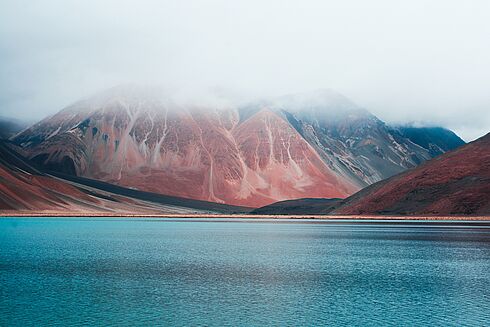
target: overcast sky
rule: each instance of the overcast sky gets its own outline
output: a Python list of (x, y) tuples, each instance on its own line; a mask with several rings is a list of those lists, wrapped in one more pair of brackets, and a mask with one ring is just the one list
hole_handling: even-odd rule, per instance
[(276, 95), (328, 88), (338, 91), (387, 122), (425, 122), (451, 128), (468, 141), (490, 132), (490, 1), (460, 0), (369, 0), (325, 0), (277, 1), (257, 0), (235, 1), (175, 0), (171, 1), (71, 0), (0, 0), (0, 115), (35, 120), (56, 112), (76, 100), (108, 87), (124, 83), (157, 83), (191, 90), (209, 87), (222, 87), (249, 95)]

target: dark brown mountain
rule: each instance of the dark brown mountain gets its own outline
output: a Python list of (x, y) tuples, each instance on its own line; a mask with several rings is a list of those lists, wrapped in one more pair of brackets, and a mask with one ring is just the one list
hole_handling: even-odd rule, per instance
[(406, 126), (400, 126), (396, 128), (400, 134), (415, 143), (429, 150), (431, 155), (435, 156), (457, 148), (465, 144), (466, 143), (453, 132), (447, 129), (439, 127), (416, 127), (408, 125)]
[(343, 199), (334, 199), (312, 198), (306, 198), (302, 199), (296, 199), (277, 202), (254, 210), (249, 213), (259, 215), (317, 215), (327, 214), (338, 207), (342, 200)]
[(396, 215), (486, 215), (490, 214), (490, 132), (482, 138), (428, 161), (416, 168), (370, 186), (346, 199), (341, 206), (332, 212), (338, 214), (361, 215), (367, 214)]

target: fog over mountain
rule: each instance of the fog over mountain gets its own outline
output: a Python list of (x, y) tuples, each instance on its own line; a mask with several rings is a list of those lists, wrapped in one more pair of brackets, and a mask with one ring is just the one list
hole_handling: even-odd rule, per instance
[[(1, 0), (0, 8), (0, 116), (32, 120), (53, 114), (75, 101), (116, 85), (130, 83), (163, 85), (166, 92), (179, 95), (180, 100), (194, 102), (227, 99), (243, 102), (327, 88), (337, 91), (386, 122), (444, 126), (453, 130), (468, 141), (486, 134), (490, 125), (490, 42), (490, 2), (483, 0), (392, 1), (388, 0), (360, 1), (328, 1), (314, 0), (292, 1), (230, 1), (222, 0), (204, 1), (194, 0), (172, 1), (77, 1), (47, 0), (43, 1)], [(213, 98), (202, 95), (210, 93), (219, 97)]]
[(102, 181), (142, 191), (238, 206), (258, 207), (279, 201), (306, 197), (325, 198), (343, 198), (366, 186), (416, 166), (427, 160), (463, 145), (464, 141), (448, 129), (390, 126), (343, 96), (330, 90), (325, 90), (264, 99), (240, 107), (223, 97), (201, 96), (198, 104), (186, 102), (192, 97), (180, 97), (163, 89), (123, 85), (112, 88), (76, 102), (53, 115), (9, 138), (32, 163), (50, 171)]

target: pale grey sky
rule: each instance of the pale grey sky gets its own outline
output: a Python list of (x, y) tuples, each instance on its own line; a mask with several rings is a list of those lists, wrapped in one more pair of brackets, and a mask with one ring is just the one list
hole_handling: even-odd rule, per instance
[(257, 96), (303, 92), (320, 88), (331, 88), (343, 94), (388, 122), (426, 122), (451, 128), (468, 141), (490, 131), (490, 1), (486, 0), (358, 0), (245, 1), (215, 0), (132, 1), (116, 0), (0, 0), (0, 115), (34, 120), (56, 112), (77, 99), (121, 83), (157, 83), (192, 90), (218, 86)]

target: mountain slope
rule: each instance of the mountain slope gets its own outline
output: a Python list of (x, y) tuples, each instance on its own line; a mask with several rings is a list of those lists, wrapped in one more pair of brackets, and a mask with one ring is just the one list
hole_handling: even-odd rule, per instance
[(316, 215), (328, 214), (331, 211), (338, 207), (338, 206), (342, 201), (342, 199), (307, 198), (299, 199), (281, 201), (259, 208), (253, 210), (249, 214), (262, 215), (309, 215), (307, 214)]
[(33, 210), (37, 211), (50, 210), (56, 210), (74, 212), (97, 212), (122, 211), (129, 212), (135, 210), (140, 210), (143, 212), (150, 212), (151, 207), (145, 207), (131, 200), (90, 192), (85, 192), (74, 186), (57, 179), (50, 177), (31, 166), (18, 155), (2, 142), (0, 142), (0, 210)]
[(346, 178), (354, 180), (359, 187), (364, 187), (415, 166), (432, 157), (428, 149), (416, 144), (409, 139), (403, 136), (396, 130), (390, 127), (366, 110), (356, 105), (338, 93), (328, 90), (319, 90), (310, 94), (291, 95), (274, 101), (273, 105), (284, 112), (288, 120), (315, 149), (327, 164)]
[(278, 201), (304, 197), (327, 198), (345, 198), (363, 187), (417, 165), (431, 157), (430, 151), (411, 141), (344, 97), (330, 91), (320, 91), (310, 94), (289, 96), (243, 106), (221, 105), (196, 106), (175, 101), (163, 92), (136, 87), (117, 87), (88, 99), (82, 100), (22, 132), (13, 139), (33, 161), (50, 170), (102, 181), (149, 192), (234, 205), (258, 207)]
[(0, 115), (0, 139), (8, 139), (28, 126), (26, 123), (13, 119), (2, 117)]
[(282, 117), (264, 108), (241, 123), (237, 108), (220, 109), (191, 107), (181, 107), (167, 100), (139, 91), (134, 94), (115, 89), (115, 94), (103, 95), (78, 103), (35, 125), (16, 137), (15, 141), (28, 151), (30, 159), (50, 169), (151, 192), (236, 205), (259, 206), (280, 200), (308, 195), (318, 197), (344, 197), (359, 189), (349, 181), (339, 178), (318, 156), (310, 145)]
[(416, 168), (370, 186), (348, 198), (334, 213), (343, 214), (380, 214), (387, 215), (391, 214), (412, 215), (483, 215), (490, 214), (490, 133), (477, 140), (431, 160)]
[(248, 212), (247, 208), (239, 208), (192, 200), (167, 197), (157, 194), (145, 193), (108, 184), (69, 176), (65, 179), (54, 177), (39, 170), (12, 149), (12, 145), (0, 140), (0, 210), (11, 211), (51, 211), (87, 214), (93, 213), (144, 214), (183, 213), (221, 213)]
[(453, 132), (444, 128), (438, 127), (423, 127), (401, 126), (396, 128), (400, 133), (403, 136), (415, 143), (423, 147), (429, 151), (431, 155), (436, 156), (438, 155), (454, 149), (465, 144), (465, 142)]

